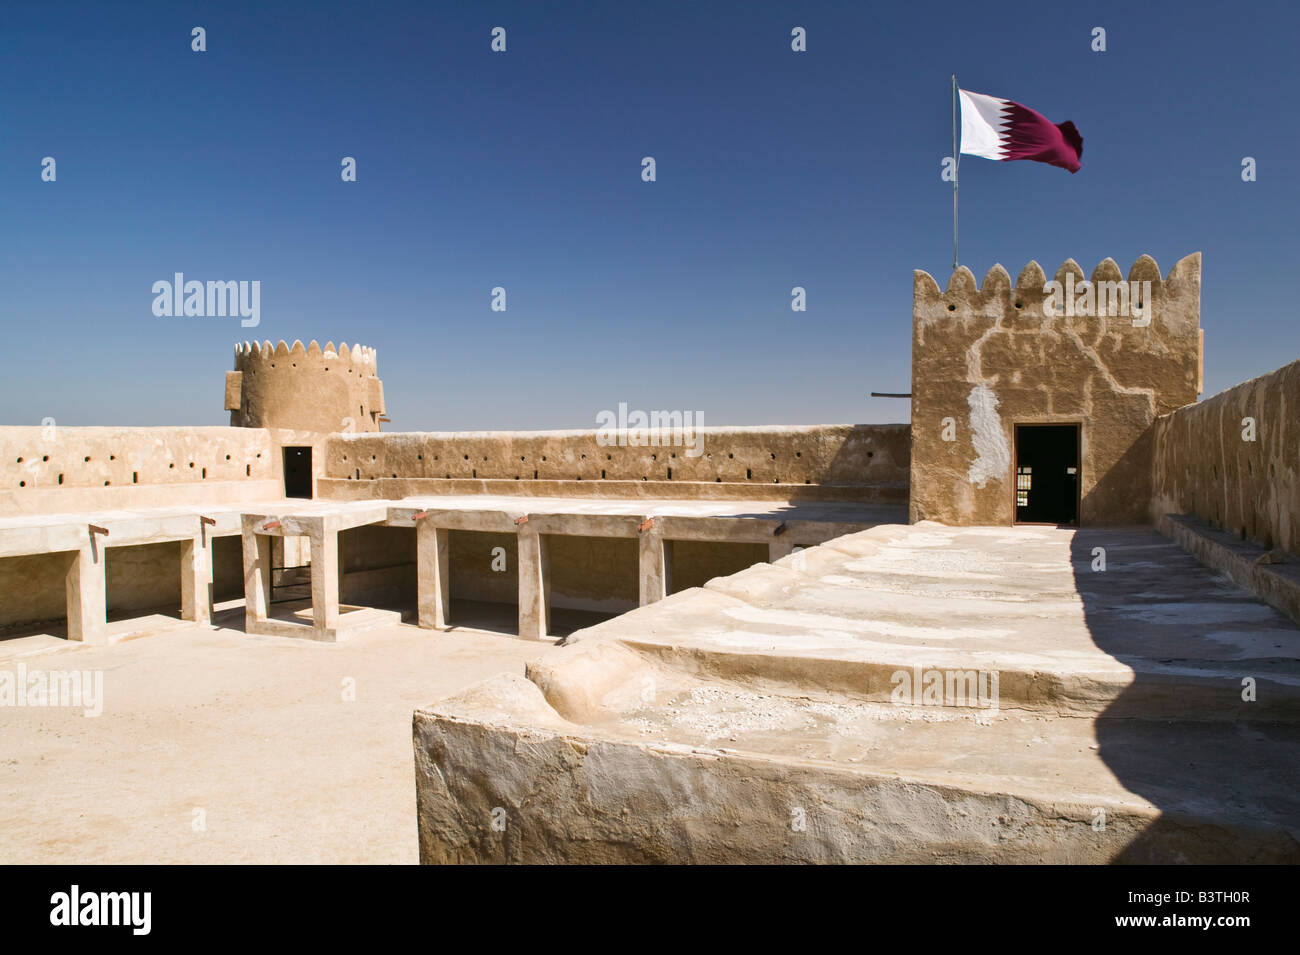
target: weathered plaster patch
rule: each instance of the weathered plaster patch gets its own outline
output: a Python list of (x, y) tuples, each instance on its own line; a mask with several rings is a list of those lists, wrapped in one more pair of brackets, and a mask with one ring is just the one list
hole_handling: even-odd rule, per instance
[(1011, 466), (1010, 451), (997, 409), (998, 399), (992, 390), (985, 385), (978, 385), (971, 392), (968, 398), (972, 431), (972, 442), (977, 457), (968, 470), (968, 480), (982, 490), (990, 479), (1002, 481)]

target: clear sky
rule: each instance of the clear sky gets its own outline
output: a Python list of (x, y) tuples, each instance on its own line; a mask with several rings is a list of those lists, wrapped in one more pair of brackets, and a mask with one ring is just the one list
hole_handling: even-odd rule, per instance
[[(376, 348), (394, 430), (592, 428), (602, 408), (697, 410), (706, 425), (907, 421), (907, 401), (868, 398), (868, 392), (910, 390), (911, 270), (921, 267), (945, 282), (951, 267), (951, 186), (939, 176), (951, 143), (950, 73), (967, 89), (1017, 100), (1058, 122), (1073, 119), (1085, 139), (1082, 171), (964, 157), (961, 168), (961, 260), (980, 277), (997, 261), (1014, 275), (1032, 257), (1050, 274), (1068, 256), (1089, 272), (1106, 255), (1126, 269), (1144, 251), (1166, 271), (1184, 254), (1203, 251), (1207, 395), (1300, 357), (1300, 223), (1299, 12), (1295, 3), (721, 3), (421, 3), (4, 3), (0, 8), (0, 318), (7, 354), (0, 386), (0, 424), (223, 424), (223, 376), (241, 339), (357, 341)], [(261, 326), (244, 330), (236, 318), (156, 318), (151, 286), (178, 271), (193, 279), (261, 281)], [(340, 181), (342, 157), (356, 157), (357, 182)], [(794, 285), (807, 288), (807, 312), (790, 311)], [(807, 53), (791, 52), (793, 27), (807, 28)], [(205, 27), (207, 52), (191, 51), (191, 27)], [(641, 157), (655, 157), (657, 182), (641, 181)], [(490, 51), (494, 26), (506, 28), (507, 52)], [(490, 310), (494, 286), (506, 288), (507, 312)], [(1106, 28), (1106, 53), (1091, 51), (1093, 27)], [(56, 158), (57, 181), (41, 181), (43, 157)], [(1257, 182), (1241, 181), (1245, 156), (1257, 160)]]

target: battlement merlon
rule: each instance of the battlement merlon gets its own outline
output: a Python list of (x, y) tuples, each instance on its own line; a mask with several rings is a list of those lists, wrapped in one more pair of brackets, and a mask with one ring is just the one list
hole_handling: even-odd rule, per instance
[(963, 265), (953, 272), (945, 289), (941, 291), (936, 280), (924, 270), (914, 270), (914, 320), (918, 322), (999, 312), (1008, 315), (1044, 317), (1043, 305), (1054, 296), (1057, 303), (1063, 302), (1067, 291), (1075, 298), (1092, 294), (1098, 315), (1070, 308), (1069, 318), (1114, 317), (1104, 314), (1106, 304), (1121, 298), (1127, 304), (1132, 289), (1150, 290), (1155, 314), (1169, 332), (1183, 335), (1199, 328), (1201, 257), (1200, 251), (1181, 258), (1163, 279), (1157, 261), (1145, 253), (1132, 264), (1126, 280), (1115, 261), (1108, 257), (1097, 265), (1089, 280), (1074, 259), (1066, 259), (1050, 282), (1040, 265), (1032, 260), (1021, 270), (1013, 286), (1007, 269), (995, 263), (979, 286), (972, 271)]
[(350, 347), (345, 341), (336, 349), (333, 342), (327, 342), (323, 349), (315, 339), (305, 348), (300, 340), (295, 340), (291, 347), (282, 338), (277, 345), (268, 340), (260, 343), (256, 341), (235, 344), (235, 366), (242, 366), (254, 361), (268, 362), (278, 359), (316, 359), (342, 362), (369, 375), (377, 374), (376, 367), (377, 353), (375, 349), (356, 344)]

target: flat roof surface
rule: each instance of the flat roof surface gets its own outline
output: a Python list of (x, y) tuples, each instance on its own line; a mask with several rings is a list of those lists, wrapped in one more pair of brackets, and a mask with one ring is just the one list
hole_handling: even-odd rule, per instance
[[(1135, 672), (1230, 678), (1262, 674), (1300, 689), (1300, 628), (1250, 593), (1200, 564), (1180, 547), (1150, 528), (954, 527), (924, 522), (908, 527), (881, 527), (842, 537), (769, 565), (759, 565), (607, 622), (577, 635), (581, 639), (604, 637), (733, 653), (768, 654), (910, 666), (996, 668), (1003, 670), (1091, 673), (1107, 678), (1131, 678)], [(1099, 549), (1104, 550), (1105, 570), (1094, 570)]]
[(347, 517), (387, 508), (495, 512), (512, 517), (525, 514), (614, 516), (641, 519), (648, 516), (751, 519), (868, 525), (905, 522), (906, 506), (885, 503), (710, 500), (602, 499), (471, 494), (467, 495), (425, 495), (394, 499), (336, 500), (283, 498), (207, 506), (177, 505), (152, 508), (112, 509), (0, 517), (0, 557), (75, 549), (86, 538), (88, 524), (108, 528), (106, 547), (152, 539), (173, 539), (187, 534), (188, 523), (203, 515), (218, 520), (214, 534), (237, 533), (241, 514), (310, 517), (333, 515)]

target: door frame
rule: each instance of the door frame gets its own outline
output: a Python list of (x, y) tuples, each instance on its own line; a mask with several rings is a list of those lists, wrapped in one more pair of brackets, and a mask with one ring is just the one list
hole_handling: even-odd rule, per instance
[[(1082, 480), (1083, 456), (1082, 451), (1084, 422), (1080, 420), (1038, 420), (1036, 421), (1013, 421), (1012, 449), (1013, 469), (1011, 487), (1013, 525), (1034, 526), (1070, 527), (1078, 528), (1082, 526)], [(1016, 519), (1018, 509), (1016, 503), (1018, 470), (1019, 466), (1019, 432), (1022, 427), (1031, 428), (1045, 426), (1075, 426), (1076, 448), (1076, 516), (1074, 523), (1064, 524), (1053, 522), (1031, 521), (1020, 521)]]
[[(313, 445), (281, 445), (281, 484), (286, 499), (299, 500), (310, 500), (315, 498), (314, 466), (315, 450)], [(306, 495), (289, 495), (288, 490), (289, 464), (290, 452), (301, 452), (306, 451)]]

